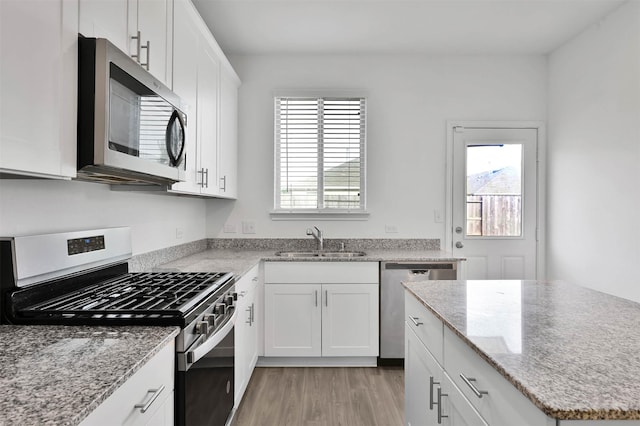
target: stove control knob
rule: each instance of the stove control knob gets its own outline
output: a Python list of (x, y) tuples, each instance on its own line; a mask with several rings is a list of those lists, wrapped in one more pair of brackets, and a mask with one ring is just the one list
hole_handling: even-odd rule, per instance
[(239, 300), (238, 299), (238, 294), (237, 292), (233, 292), (232, 294), (234, 302), (235, 301)]
[(203, 319), (204, 321), (208, 323), (210, 327), (213, 327), (215, 324), (215, 315), (213, 314), (204, 314)]
[(214, 313), (220, 315), (224, 315), (226, 306), (225, 305), (224, 303), (219, 303), (215, 305), (214, 309)]
[(225, 305), (229, 306), (233, 306), (234, 302), (234, 297), (231, 295), (227, 295), (224, 299), (224, 301)]
[(208, 334), (209, 328), (209, 322), (207, 321), (201, 321), (195, 324), (195, 332), (200, 335), (204, 335)]

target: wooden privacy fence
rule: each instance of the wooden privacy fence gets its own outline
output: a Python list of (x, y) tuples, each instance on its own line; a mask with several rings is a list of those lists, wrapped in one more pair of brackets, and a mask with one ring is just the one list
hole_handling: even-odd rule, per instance
[(467, 195), (467, 235), (474, 236), (521, 236), (522, 224), (522, 199), (521, 195), (506, 194), (484, 194), (480, 195)]

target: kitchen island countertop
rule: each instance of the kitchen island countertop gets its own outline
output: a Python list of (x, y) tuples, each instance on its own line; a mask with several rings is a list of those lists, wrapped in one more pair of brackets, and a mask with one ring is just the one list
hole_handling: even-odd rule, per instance
[(640, 304), (579, 286), (558, 282), (534, 281), (491, 281), (429, 281), (404, 283), (405, 288), (469, 346), (546, 414), (557, 419), (619, 419), (640, 419), (640, 308)]
[(0, 392), (3, 396), (0, 400), (0, 425), (28, 425), (32, 424), (77, 425), (125, 382), (150, 359), (177, 336), (179, 329), (175, 327), (123, 326), (27, 326), (1, 325), (0, 330), (0, 340), (4, 348), (0, 352)]

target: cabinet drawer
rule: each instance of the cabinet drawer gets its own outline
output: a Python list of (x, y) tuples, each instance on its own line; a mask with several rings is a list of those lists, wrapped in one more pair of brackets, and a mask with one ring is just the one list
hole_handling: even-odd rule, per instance
[[(445, 326), (444, 331), (444, 343), (445, 369), (453, 381), (475, 408), (489, 424), (497, 426), (502, 425), (537, 425), (546, 424), (548, 418), (539, 410), (509, 382), (456, 335)], [(470, 386), (474, 386), (479, 391), (488, 393), (478, 396)], [(462, 376), (466, 377), (470, 384), (466, 383)]]
[[(175, 346), (172, 342), (155, 355), (142, 367), (100, 405), (82, 422), (80, 426), (97, 425), (142, 425), (151, 424), (152, 420), (166, 417), (166, 413), (171, 413), (168, 417), (172, 422), (173, 412), (173, 406)], [(141, 409), (133, 406), (137, 404), (148, 404), (153, 396), (150, 390), (160, 388), (164, 386), (163, 390), (157, 394), (157, 398), (149, 406), (145, 413), (141, 413)]]
[(379, 267), (377, 262), (266, 262), (264, 271), (265, 277), (265, 283), (293, 284), (306, 283), (379, 283)]
[(443, 365), (443, 323), (436, 317), (409, 292), (405, 292), (405, 321), (409, 327), (413, 330), (425, 346), (439, 363)]

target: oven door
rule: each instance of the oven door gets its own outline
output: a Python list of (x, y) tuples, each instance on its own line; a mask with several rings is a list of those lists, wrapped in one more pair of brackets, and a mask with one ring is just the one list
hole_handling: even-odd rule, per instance
[(183, 354), (178, 354), (178, 365), (176, 389), (176, 425), (198, 425), (221, 426), (225, 425), (232, 411), (234, 403), (234, 353), (235, 349), (234, 332), (236, 313), (234, 313), (226, 324), (196, 348)]

